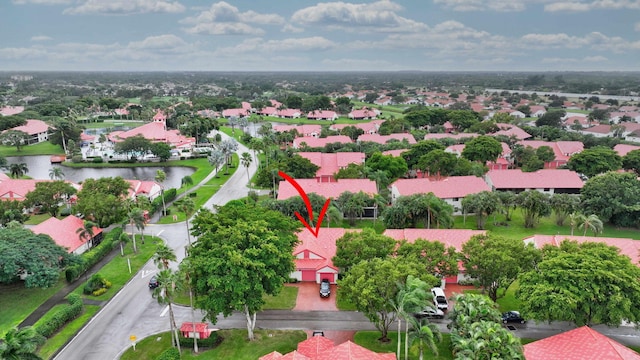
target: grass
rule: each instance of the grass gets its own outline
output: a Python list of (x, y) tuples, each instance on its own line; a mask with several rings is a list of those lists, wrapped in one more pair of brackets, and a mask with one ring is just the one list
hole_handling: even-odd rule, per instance
[(64, 277), (61, 277), (59, 281), (52, 287), (43, 289), (39, 288), (25, 288), (23, 282), (19, 282), (9, 285), (0, 285), (0, 338), (5, 335), (6, 330), (18, 325), (42, 304), (65, 285)]
[(29, 220), (28, 220), (23, 224), (28, 225), (36, 225), (50, 218), (50, 214), (43, 213), (43, 214), (34, 215), (30, 215)]
[(342, 292), (338, 291), (336, 297), (336, 305), (339, 310), (344, 311), (357, 311), (356, 306), (342, 295)]
[[(224, 339), (220, 345), (213, 349), (200, 352), (196, 355), (192, 354), (190, 349), (183, 349), (182, 360), (197, 359), (223, 359), (246, 360), (254, 360), (273, 351), (277, 351), (283, 354), (295, 350), (298, 343), (306, 339), (306, 332), (299, 330), (255, 330), (256, 341), (250, 342), (246, 340), (247, 331), (243, 329), (235, 329), (233, 330), (220, 330), (217, 334)], [(136, 345), (136, 352), (131, 347), (121, 356), (120, 360), (154, 360), (165, 350), (170, 347), (170, 337), (169, 332), (152, 336), (142, 340)]]
[(244, 144), (246, 147), (246, 145), (242, 139), (244, 132), (238, 127), (235, 128), (235, 130), (230, 127), (225, 126), (221, 126), (223, 127), (220, 127), (220, 131), (233, 138), (240, 143)]
[(38, 354), (44, 359), (48, 359), (72, 337), (100, 310), (101, 306), (89, 305), (85, 305), (82, 314), (62, 328), (57, 334), (47, 340), (39, 349)]
[[(99, 296), (87, 295), (83, 295), (82, 291), (86, 282), (82, 284), (72, 292), (93, 300), (104, 301), (111, 299), (154, 254), (156, 250), (156, 241), (162, 241), (158, 238), (153, 238), (149, 235), (145, 235), (145, 242), (143, 245), (138, 234), (136, 244), (138, 251), (137, 255), (133, 253), (133, 243), (128, 243), (125, 247), (125, 256), (117, 256), (110, 262), (103, 267), (99, 272), (104, 278), (112, 283), (112, 287), (105, 293)], [(129, 274), (127, 259), (130, 259), (132, 272)]]
[[(354, 336), (354, 342), (359, 345), (376, 352), (381, 353), (396, 353), (397, 349), (397, 331), (389, 331), (388, 334), (390, 341), (384, 343), (379, 341), (381, 334), (379, 331), (358, 331)], [(443, 337), (442, 342), (436, 344), (438, 349), (438, 356), (437, 356), (427, 349), (424, 350), (424, 359), (454, 359), (450, 349), (450, 345), (451, 343), (449, 334), (442, 334)], [(409, 354), (409, 360), (417, 360), (419, 357), (418, 347), (410, 347)], [(404, 332), (401, 335), (401, 358), (404, 359)]]
[[(505, 292), (503, 288), (498, 289), (498, 294), (502, 295), (504, 292), (504, 295), (498, 298), (496, 302), (501, 313), (513, 310), (519, 310), (521, 302), (516, 298), (515, 294), (519, 286), (516, 280)], [(464, 293), (482, 294), (481, 289), (470, 289), (468, 290), (464, 290)]]
[(24, 156), (47, 155), (57, 155), (65, 153), (63, 149), (60, 145), (54, 145), (47, 141), (36, 144), (25, 146), (21, 148), (21, 151), (18, 151), (15, 146), (8, 146), (0, 145), (0, 156), (6, 157), (15, 156)]
[(288, 286), (284, 286), (282, 290), (278, 296), (264, 296), (265, 301), (264, 310), (290, 310), (294, 308), (296, 302), (298, 291), (298, 287)]

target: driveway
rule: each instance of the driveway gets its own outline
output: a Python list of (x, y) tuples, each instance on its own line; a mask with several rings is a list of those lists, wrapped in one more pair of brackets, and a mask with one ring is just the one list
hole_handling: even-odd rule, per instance
[(299, 282), (290, 286), (298, 287), (298, 293), (295, 306), (293, 310), (296, 311), (338, 311), (336, 304), (336, 284), (331, 284), (331, 295), (327, 298), (321, 298), (319, 294), (319, 285), (314, 282)]

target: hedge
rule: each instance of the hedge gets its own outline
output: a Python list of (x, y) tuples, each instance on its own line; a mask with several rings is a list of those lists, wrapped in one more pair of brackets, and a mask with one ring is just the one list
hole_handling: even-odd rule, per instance
[(74, 319), (82, 313), (83, 307), (83, 302), (80, 295), (71, 293), (67, 298), (69, 304), (59, 309), (48, 321), (38, 325), (36, 331), (41, 335), (47, 338), (51, 336), (64, 326), (67, 323)]
[(118, 246), (120, 234), (123, 232), (122, 228), (118, 227), (115, 228), (105, 235), (101, 243), (88, 251), (80, 255), (80, 263), (68, 267), (65, 271), (65, 277), (68, 282), (71, 282), (75, 280), (91, 267), (102, 259), (116, 247)]
[(159, 357), (156, 358), (156, 360), (177, 360), (181, 359), (180, 353), (179, 352), (177, 348), (172, 347), (162, 352)]

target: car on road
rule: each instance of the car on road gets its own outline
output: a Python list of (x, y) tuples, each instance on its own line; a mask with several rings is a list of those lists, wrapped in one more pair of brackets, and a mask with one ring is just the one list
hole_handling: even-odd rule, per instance
[(433, 297), (434, 306), (438, 309), (442, 310), (443, 311), (447, 311), (448, 309), (448, 304), (446, 296), (442, 288), (436, 287), (435, 287), (431, 289), (431, 290)]
[(426, 318), (439, 319), (443, 319), (445, 315), (445, 313), (441, 310), (436, 308), (430, 307), (412, 315), (417, 319)]
[(150, 289), (154, 289), (158, 287), (159, 286), (159, 282), (155, 276), (153, 276), (149, 281), (148, 286)]
[(329, 297), (331, 292), (330, 287), (330, 283), (328, 279), (323, 279), (320, 284), (320, 296), (323, 298), (327, 298)]
[(509, 311), (502, 314), (502, 321), (504, 324), (511, 323), (519, 323), (524, 324), (526, 321), (521, 315), (518, 311)]

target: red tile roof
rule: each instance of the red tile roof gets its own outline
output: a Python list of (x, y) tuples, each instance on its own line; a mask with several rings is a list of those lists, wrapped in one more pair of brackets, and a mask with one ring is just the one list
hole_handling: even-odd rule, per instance
[(624, 156), (631, 151), (640, 149), (640, 146), (631, 145), (625, 144), (618, 144), (614, 146), (613, 150), (617, 152), (619, 156)]
[(280, 359), (285, 360), (314, 360), (310, 358), (294, 350), (295, 351), (286, 354), (281, 357)]
[(118, 142), (130, 137), (141, 135), (145, 138), (153, 142), (164, 142), (177, 147), (183, 146), (186, 144), (195, 144), (195, 138), (191, 137), (187, 137), (180, 135), (178, 130), (167, 130), (165, 124), (162, 122), (151, 122), (125, 132), (115, 131), (108, 135), (109, 141)]
[(49, 126), (44, 121), (32, 119), (28, 119), (30, 120), (26, 120), (26, 124), (24, 125), (12, 128), (12, 130), (22, 131), (30, 135), (34, 135), (47, 132), (49, 130)]
[(395, 353), (381, 354), (371, 351), (350, 341), (347, 341), (331, 349), (319, 354), (314, 360), (379, 360), (396, 359)]
[(260, 357), (259, 360), (271, 360), (282, 359), (283, 355), (280, 353), (276, 351), (274, 351), (266, 355)]
[(460, 139), (467, 138), (474, 138), (480, 136), (479, 134), (475, 133), (460, 133), (456, 134), (450, 133), (429, 133), (425, 135), (424, 140), (433, 140), (446, 138), (450, 138), (458, 140)]
[[(343, 236), (348, 231), (362, 231), (359, 229), (347, 230), (343, 228), (321, 228), (317, 238), (305, 229), (297, 233), (299, 242), (292, 254), (296, 257), (296, 269), (320, 269), (327, 266), (337, 269), (332, 263), (332, 259), (336, 253), (336, 241)], [(306, 251), (315, 255), (315, 258), (303, 257)]]
[(422, 239), (432, 241), (441, 241), (446, 247), (453, 246), (458, 251), (462, 251), (462, 245), (468, 241), (473, 236), (486, 234), (486, 230), (453, 229), (419, 229), (409, 228), (407, 229), (388, 229), (383, 232), (383, 235), (390, 237), (398, 241), (405, 240), (412, 243), (417, 239)]
[(640, 354), (586, 326), (582, 327), (524, 345), (524, 355), (527, 360), (614, 360), (618, 359), (623, 360), (640, 360)]
[[(47, 234), (60, 246), (67, 248), (69, 253), (73, 252), (84, 244), (85, 240), (80, 238), (79, 234), (75, 231), (85, 226), (83, 220), (72, 215), (60, 220), (54, 217), (52, 217), (30, 229), (36, 234)], [(103, 232), (101, 228), (95, 227), (93, 227), (94, 237)]]
[(312, 336), (312, 337), (299, 343), (298, 342), (297, 351), (311, 358), (316, 357), (320, 353), (324, 351), (332, 349), (335, 345), (333, 341), (323, 336)]
[[(347, 191), (354, 193), (362, 192), (372, 195), (377, 194), (376, 182), (368, 179), (341, 179), (335, 182), (320, 182), (315, 179), (294, 179), (308, 195), (310, 193), (315, 193), (326, 198), (337, 198), (343, 193)], [(299, 196), (298, 191), (287, 181), (280, 181), (277, 200), (284, 200), (292, 197)]]
[(315, 111), (310, 111), (307, 115), (308, 120), (309, 119), (335, 119), (338, 117), (336, 112), (335, 111), (327, 110), (313, 110)]
[(614, 246), (620, 249), (620, 253), (629, 257), (633, 263), (640, 266), (640, 241), (628, 238), (611, 238), (603, 237), (581, 236), (559, 235), (539, 235), (537, 234), (524, 239), (524, 241), (533, 243), (536, 248), (541, 248), (547, 244), (557, 246), (566, 239), (576, 241), (579, 243), (588, 242), (595, 242), (604, 243), (610, 246)]
[(574, 154), (582, 152), (584, 150), (584, 146), (582, 142), (578, 141), (562, 141), (552, 142), (536, 140), (524, 140), (517, 143), (525, 147), (529, 146), (537, 150), (539, 147), (546, 146), (550, 147), (554, 152), (555, 156), (555, 160), (560, 161), (566, 161)]
[(401, 196), (406, 196), (416, 194), (421, 194), (432, 193), (439, 198), (443, 199), (460, 198), (465, 197), (466, 195), (478, 193), (484, 191), (491, 191), (491, 189), (482, 178), (471, 176), (453, 176), (438, 180), (430, 180), (427, 178), (405, 179), (399, 179), (390, 186), (396, 188)]
[(3, 116), (9, 116), (18, 114), (24, 111), (24, 107), (22, 106), (6, 106), (1, 108), (0, 109), (0, 115)]
[[(183, 322), (180, 328), (181, 333), (182, 332), (193, 332), (193, 323), (191, 322)], [(195, 325), (196, 332), (205, 332), (209, 326), (205, 323), (200, 323), (196, 322)]]
[(415, 144), (416, 142), (415, 138), (411, 134), (407, 133), (395, 133), (390, 135), (368, 134), (363, 134), (358, 137), (358, 142), (373, 142), (381, 144), (386, 144), (388, 141), (393, 140), (403, 141), (405, 138), (409, 144)]
[(581, 130), (584, 132), (596, 133), (601, 134), (607, 134), (611, 132), (611, 125), (601, 124), (589, 128)]
[(290, 131), (295, 129), (301, 137), (310, 136), (315, 133), (319, 135), (321, 132), (321, 126), (312, 124), (306, 124), (302, 125), (277, 125), (272, 129), (276, 132), (283, 132)]
[(316, 173), (316, 176), (329, 176), (337, 173), (339, 169), (346, 168), (350, 163), (359, 164), (363, 164), (365, 160), (365, 154), (361, 152), (348, 152), (332, 153), (310, 152), (299, 152), (298, 155), (308, 159), (314, 164), (320, 167)]
[(558, 188), (575, 189), (581, 189), (583, 186), (583, 181), (579, 178), (578, 174), (570, 170), (562, 169), (544, 169), (533, 172), (523, 172), (519, 169), (510, 169), (508, 170), (490, 170), (485, 176), (489, 185), (496, 189), (542, 189), (547, 188), (554, 189)]
[(241, 108), (237, 108), (233, 109), (227, 109), (223, 110), (222, 115), (224, 117), (229, 117), (233, 116), (238, 117), (249, 116), (250, 112), (250, 110)]
[(409, 150), (407, 149), (398, 149), (394, 150), (390, 150), (384, 151), (383, 150), (382, 155), (390, 155), (396, 157), (400, 157), (402, 153), (403, 153)]
[(504, 135), (508, 137), (515, 136), (519, 140), (527, 139), (531, 137), (531, 135), (515, 125), (502, 123), (495, 123), (501, 129), (496, 132), (488, 135), (496, 136), (500, 135)]
[(302, 143), (306, 143), (308, 147), (314, 148), (323, 147), (330, 143), (340, 143), (344, 144), (353, 142), (350, 137), (343, 135), (338, 135), (334, 136), (329, 136), (325, 138), (305, 137), (298, 137), (293, 140), (293, 148), (300, 148)]

